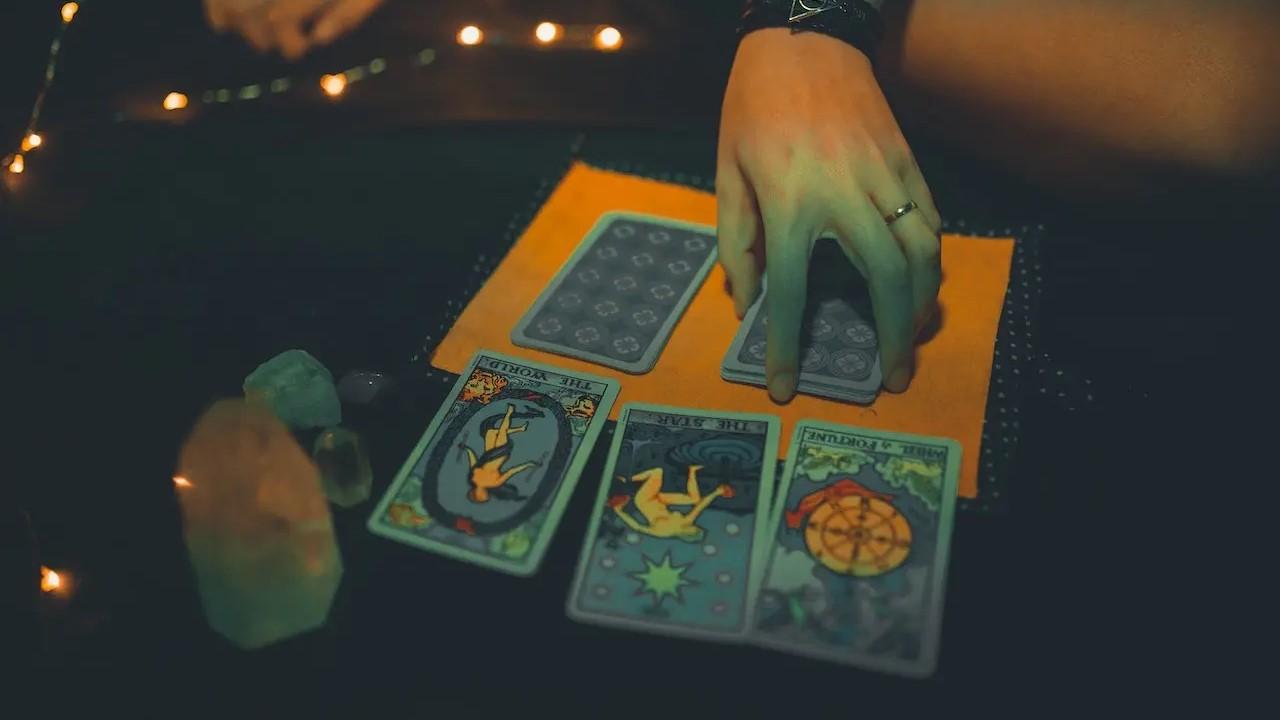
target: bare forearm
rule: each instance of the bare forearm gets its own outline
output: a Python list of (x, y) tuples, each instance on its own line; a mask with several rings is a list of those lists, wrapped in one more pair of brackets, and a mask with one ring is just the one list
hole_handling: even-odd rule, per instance
[(1247, 171), (1274, 159), (1280, 127), (1280, 99), (1273, 89), (1280, 62), (1280, 14), (1274, 4), (1225, 0), (1193, 2), (1189, 0), (900, 0), (898, 30), (887, 46), (888, 79), (918, 98), (982, 122), (1025, 127), (1031, 135), (1046, 133), (1095, 150), (1225, 172)]

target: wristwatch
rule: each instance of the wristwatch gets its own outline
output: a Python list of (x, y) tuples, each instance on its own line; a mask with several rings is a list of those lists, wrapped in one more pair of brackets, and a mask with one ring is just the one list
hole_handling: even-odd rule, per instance
[(874, 4), (865, 0), (746, 0), (738, 33), (740, 37), (754, 30), (771, 27), (789, 27), (794, 32), (812, 31), (835, 37), (857, 48), (874, 61), (875, 47), (883, 34), (883, 24), (878, 7), (883, 0), (874, 0)]

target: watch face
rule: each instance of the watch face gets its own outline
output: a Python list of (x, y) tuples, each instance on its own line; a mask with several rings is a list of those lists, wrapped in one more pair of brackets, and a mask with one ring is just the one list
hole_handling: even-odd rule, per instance
[(793, 0), (789, 21), (794, 22), (805, 19), (832, 9), (840, 9), (840, 4), (835, 0)]

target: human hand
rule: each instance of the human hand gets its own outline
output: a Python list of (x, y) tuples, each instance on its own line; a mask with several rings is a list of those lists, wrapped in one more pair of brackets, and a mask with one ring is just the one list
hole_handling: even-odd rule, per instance
[(210, 25), (218, 32), (234, 30), (260, 52), (278, 51), (287, 59), (297, 59), (313, 47), (327, 44), (358, 25), (381, 4), (384, 0), (204, 0), (206, 13)]
[[(770, 396), (779, 403), (792, 398), (797, 384), (799, 343), (810, 255), (817, 238), (835, 236), (844, 253), (868, 281), (878, 334), (885, 389), (901, 393), (911, 381), (914, 338), (934, 309), (941, 278), (939, 231), (942, 223), (926, 183), (878, 85), (867, 57), (844, 42), (818, 33), (792, 33), (784, 27), (751, 31), (741, 42), (725, 92), (719, 138), (717, 180), (719, 258), (728, 276), (738, 317), (742, 317), (760, 291), (761, 265), (768, 276), (766, 376)], [(913, 200), (919, 208), (889, 225), (884, 218)]]

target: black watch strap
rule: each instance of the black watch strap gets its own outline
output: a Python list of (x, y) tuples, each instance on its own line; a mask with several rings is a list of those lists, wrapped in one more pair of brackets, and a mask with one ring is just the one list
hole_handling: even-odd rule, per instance
[(776, 27), (790, 27), (793, 32), (812, 31), (835, 37), (857, 48), (874, 61), (876, 47), (883, 34), (883, 23), (878, 9), (864, 0), (746, 0), (739, 31), (740, 37), (757, 29)]

